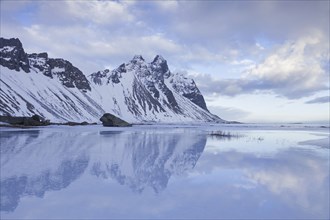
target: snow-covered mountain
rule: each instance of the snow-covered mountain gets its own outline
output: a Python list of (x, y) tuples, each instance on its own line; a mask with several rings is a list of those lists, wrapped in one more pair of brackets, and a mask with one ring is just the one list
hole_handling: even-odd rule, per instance
[(147, 63), (141, 56), (136, 56), (130, 61), (121, 65), (112, 71), (107, 69), (93, 73), (87, 77), (76, 67), (66, 60), (49, 58), (47, 53), (26, 54), (19, 39), (8, 39), (0, 38), (0, 66), (1, 70), (0, 85), (0, 115), (28, 116), (38, 114), (54, 122), (75, 121), (82, 121), (95, 122), (107, 111), (129, 122), (211, 122), (224, 122), (218, 116), (211, 114), (208, 110), (204, 99), (193, 80), (178, 73), (173, 73), (169, 70), (166, 60), (158, 54), (151, 63)]

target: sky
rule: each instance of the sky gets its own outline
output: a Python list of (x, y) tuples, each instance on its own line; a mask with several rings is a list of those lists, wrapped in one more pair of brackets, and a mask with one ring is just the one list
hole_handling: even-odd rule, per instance
[(113, 69), (130, 60), (137, 54), (141, 54), (148, 63), (158, 54), (165, 58), (172, 73), (181, 72), (194, 79), (205, 99), (209, 110), (224, 119), (245, 122), (267, 122), (271, 123), (296, 122), (329, 122), (330, 116), (329, 87), (329, 34), (330, 7), (328, 1), (221, 1), (106, 1), (102, 0), (94, 1), (47, 1), (1, 0), (1, 37), (20, 39), (27, 53), (46, 52), (53, 58), (64, 58), (83, 71), (85, 75), (107, 68)]

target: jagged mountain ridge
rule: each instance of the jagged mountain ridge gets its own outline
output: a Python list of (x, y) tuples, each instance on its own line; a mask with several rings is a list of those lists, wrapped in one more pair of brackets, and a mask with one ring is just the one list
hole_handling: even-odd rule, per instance
[(35, 53), (29, 54), (25, 53), (22, 43), (17, 38), (8, 39), (0, 38), (0, 49), (1, 55), (0, 60), (1, 76), (0, 81), (1, 85), (0, 92), (0, 115), (20, 115), (30, 116), (36, 113), (55, 122), (72, 121), (85, 121), (96, 122), (104, 112), (109, 112), (118, 116), (129, 122), (210, 122), (223, 122), (223, 120), (209, 112), (204, 99), (193, 80), (186, 78), (180, 74), (171, 72), (165, 59), (158, 54), (150, 64), (146, 62), (141, 55), (136, 56), (130, 61), (121, 65), (117, 69), (99, 71), (91, 74), (87, 77), (76, 67), (66, 60), (57, 58), (49, 58), (47, 53)]
[(91, 91), (90, 84), (82, 72), (68, 61), (61, 59), (49, 59), (47, 53), (35, 54), (26, 54), (19, 39), (6, 39), (0, 38), (0, 53), (1, 51), (0, 62), (1, 73), (0, 82), (0, 115), (26, 116), (30, 116), (34, 114), (40, 115), (55, 122), (76, 121), (95, 121), (104, 111), (96, 102), (86, 95), (86, 91)]
[[(111, 71), (107, 69), (105, 70), (96, 72), (88, 76), (94, 88), (101, 94), (112, 94), (112, 100), (109, 100), (110, 103), (104, 103), (107, 110), (113, 106), (112, 111), (121, 117), (132, 119), (125, 112), (133, 112), (134, 117), (141, 121), (154, 121), (161, 120), (166, 121), (173, 119), (179, 121), (191, 118), (198, 121), (210, 121), (221, 120), (212, 114), (208, 110), (204, 99), (193, 80), (185, 78), (182, 74), (173, 74), (169, 69), (166, 60), (158, 54), (151, 63), (147, 63), (141, 55), (136, 55), (130, 62), (121, 64), (119, 67)], [(119, 106), (127, 106), (128, 111), (123, 111)], [(93, 98), (98, 99), (98, 97)]]

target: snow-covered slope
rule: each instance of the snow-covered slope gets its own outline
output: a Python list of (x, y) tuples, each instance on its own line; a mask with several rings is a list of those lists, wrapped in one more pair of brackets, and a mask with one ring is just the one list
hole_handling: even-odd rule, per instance
[[(203, 97), (192, 79), (188, 79), (181, 75), (171, 73), (164, 58), (158, 55), (155, 58), (151, 63), (147, 63), (142, 56), (138, 55), (128, 62), (111, 71), (107, 69), (103, 71), (99, 71), (88, 76), (91, 82), (92, 89), (92, 93), (86, 92), (95, 100), (99, 100), (103, 109), (110, 110), (120, 117), (130, 121), (139, 122), (143, 121), (166, 122), (180, 122), (203, 121), (223, 121), (208, 111)], [(104, 100), (104, 96), (109, 94), (110, 98)]]
[[(7, 40), (1, 39), (0, 51), (1, 53), (0, 62), (1, 66), (0, 85), (0, 114), (4, 115), (25, 116), (29, 116), (37, 114), (56, 122), (73, 121), (96, 121), (97, 118), (104, 113), (104, 110), (85, 93), (90, 90), (89, 83), (83, 73), (67, 61), (60, 59), (48, 59), (47, 53), (26, 55), (18, 39), (13, 39)], [(28, 61), (28, 69), (26, 66)]]
[(158, 55), (151, 63), (147, 63), (141, 56), (136, 56), (128, 63), (120, 65), (117, 69), (100, 71), (86, 77), (79, 69), (66, 60), (49, 58), (47, 53), (31, 54), (26, 54), (19, 39), (8, 39), (0, 38), (0, 66), (1, 70), (0, 81), (0, 115), (29, 116), (36, 114), (40, 115), (54, 122), (77, 121), (97, 122), (104, 112), (108, 112), (116, 115), (129, 122), (205, 122), (212, 121), (223, 122), (223, 120), (208, 111), (203, 97), (192, 79), (188, 79), (181, 75), (171, 73), (165, 59)]

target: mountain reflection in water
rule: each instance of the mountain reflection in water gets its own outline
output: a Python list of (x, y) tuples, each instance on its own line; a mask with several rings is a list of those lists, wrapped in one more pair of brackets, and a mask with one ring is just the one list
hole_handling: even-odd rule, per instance
[(64, 189), (80, 177), (85, 171), (98, 178), (112, 178), (122, 185), (126, 185), (136, 192), (142, 192), (146, 187), (150, 187), (157, 193), (165, 189), (172, 174), (182, 175), (185, 171), (193, 168), (203, 151), (206, 143), (206, 135), (201, 134), (179, 133), (166, 134), (161, 132), (149, 131), (130, 132), (112, 131), (102, 131), (98, 133), (62, 132), (41, 132), (33, 131), (1, 131), (1, 211), (14, 211), (18, 205), (21, 198), (25, 196), (31, 196), (43, 197), (46, 191), (52, 191)]
[(150, 219), (169, 219), (173, 218), (200, 219), (329, 219), (329, 146), (320, 147), (309, 144), (305, 141), (328, 137), (328, 131), (264, 130), (241, 130), (219, 131), (221, 127), (184, 127), (173, 128), (145, 126), (138, 126), (122, 129), (118, 128), (112, 129), (95, 126), (70, 128), (66, 127), (41, 128), (37, 130), (0, 130), (1, 172), (0, 219), (86, 219), (135, 218)]

